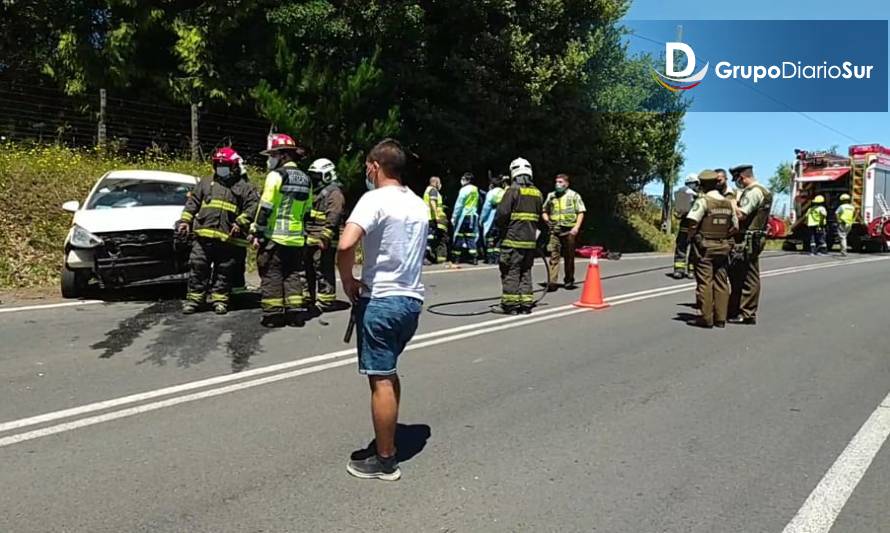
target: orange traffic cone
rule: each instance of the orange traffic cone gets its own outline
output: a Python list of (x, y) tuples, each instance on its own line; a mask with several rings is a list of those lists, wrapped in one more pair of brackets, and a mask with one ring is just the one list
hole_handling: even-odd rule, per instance
[(598, 252), (590, 256), (590, 260), (582, 293), (581, 299), (573, 305), (581, 308), (604, 309), (610, 306), (604, 300), (598, 259), (599, 257)]

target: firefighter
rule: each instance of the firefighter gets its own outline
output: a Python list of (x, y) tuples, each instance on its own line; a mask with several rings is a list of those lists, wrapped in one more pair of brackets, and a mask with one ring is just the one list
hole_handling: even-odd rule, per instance
[(498, 264), (500, 257), (500, 238), (498, 229), (494, 222), (498, 207), (504, 195), (507, 186), (509, 186), (509, 176), (493, 176), (490, 181), (490, 189), (487, 195), (483, 206), (480, 225), (482, 230), (481, 234), (485, 244), (485, 262), (488, 264)]
[[(246, 294), (251, 290), (247, 285), (245, 277), (247, 256), (248, 243), (245, 241), (243, 245), (239, 245), (236, 251), (235, 264), (232, 273), (232, 295), (235, 296)], [(240, 172), (240, 180), (253, 190), (257, 198), (257, 204), (259, 195), (255, 187), (249, 180), (247, 168), (243, 160), (239, 158), (238, 164)], [(248, 214), (253, 218), (253, 212)]]
[(307, 305), (314, 304), (319, 311), (327, 312), (333, 309), (336, 298), (335, 260), (341, 225), (345, 211), (345, 198), (333, 162), (327, 159), (318, 159), (309, 166), (309, 174), (313, 181), (313, 187), (319, 191), (314, 197), (308, 228), (308, 237), (306, 251), (307, 286), (304, 290), (308, 297)]
[(537, 250), (537, 241), (540, 220), (543, 214), (543, 197), (532, 181), (533, 176), (531, 164), (526, 160), (519, 157), (510, 164), (510, 173), (513, 183), (505, 193), (497, 209), (495, 223), (503, 237), (501, 243), (500, 269), (502, 285), (501, 313), (513, 315), (518, 314), (530, 314), (534, 303), (534, 293), (532, 283), (532, 270)]
[(178, 233), (185, 235), (190, 231), (196, 236), (190, 256), (190, 271), (187, 296), (182, 309), (184, 314), (194, 314), (203, 305), (209, 292), (214, 312), (221, 315), (227, 313), (233, 278), (233, 271), (236, 266), (239, 249), (247, 246), (246, 236), (250, 228), (251, 215), (256, 211), (258, 200), (257, 190), (241, 179), (240, 157), (233, 149), (226, 147), (216, 151), (212, 157), (214, 176), (202, 179), (188, 199), (177, 226)]
[(765, 187), (757, 182), (752, 165), (741, 165), (730, 170), (737, 188), (740, 192), (735, 210), (739, 222), (740, 230), (736, 240), (740, 253), (737, 260), (733, 262), (730, 273), (732, 292), (730, 300), (729, 322), (735, 324), (756, 325), (761, 286), (759, 258), (764, 246), (767, 225), (773, 202), (772, 193)]
[(263, 312), (262, 325), (266, 327), (278, 327), (288, 324), (298, 326), (302, 324), (301, 313), (306, 310), (303, 290), (305, 275), (304, 250), (306, 243), (305, 222), (313, 202), (313, 190), (310, 177), (297, 167), (297, 162), (305, 156), (305, 150), (290, 136), (283, 134), (275, 134), (269, 137), (269, 149), (261, 153), (268, 157), (267, 166), (270, 171), (266, 178), (255, 221), (251, 229), (254, 247), (258, 250), (257, 264), (261, 279), (261, 305)]
[(564, 288), (572, 291), (575, 287), (575, 254), (576, 240), (583, 222), (586, 210), (583, 200), (579, 194), (570, 188), (570, 177), (565, 174), (560, 174), (556, 176), (554, 191), (547, 196), (543, 208), (543, 220), (548, 225), (549, 231), (548, 251), (550, 255), (548, 273), (548, 291), (555, 291), (557, 286), (560, 258), (564, 261), (565, 278)]
[(851, 202), (851, 196), (845, 193), (840, 196), (840, 203), (835, 212), (836, 217), (838, 224), (838, 234), (840, 242), (840, 250), (842, 256), (848, 256), (848, 236), (855, 220), (855, 208)]
[(678, 280), (689, 276), (690, 261), (687, 261), (687, 257), (692, 255), (689, 249), (689, 227), (691, 223), (687, 216), (698, 194), (699, 186), (699, 179), (697, 175), (691, 174), (686, 177), (683, 187), (675, 193), (674, 202), (674, 210), (679, 220), (679, 229), (676, 237), (673, 268), (673, 277)]
[(478, 214), (480, 193), (478, 189), (473, 183), (475, 176), (470, 173), (465, 173), (461, 179), (461, 187), (452, 215), (452, 223), (454, 231), (452, 254), (452, 262), (457, 265), (467, 255), (472, 265), (478, 264)]
[(813, 200), (806, 214), (806, 223), (809, 231), (810, 255), (827, 255), (826, 234), (826, 230), (828, 219), (827, 209), (825, 207), (825, 198), (821, 195), (817, 195)]
[(706, 169), (697, 176), (703, 194), (695, 200), (686, 217), (690, 239), (696, 251), (697, 263), (694, 271), (697, 285), (696, 291), (700, 298), (700, 308), (701, 316), (689, 323), (690, 325), (709, 329), (714, 327), (725, 328), (730, 294), (729, 277), (729, 258), (733, 243), (730, 237), (738, 228), (738, 220), (731, 201), (720, 192), (717, 172)]
[(429, 212), (429, 233), (427, 243), (427, 261), (432, 264), (445, 263), (448, 259), (448, 219), (446, 214), (444, 198), (441, 193), (442, 186), (441, 179), (436, 176), (429, 178), (429, 184), (424, 193), (423, 198)]

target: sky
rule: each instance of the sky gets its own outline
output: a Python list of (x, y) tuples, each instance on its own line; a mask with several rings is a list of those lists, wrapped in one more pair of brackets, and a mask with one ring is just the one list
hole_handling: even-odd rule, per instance
[[(766, 183), (781, 162), (793, 160), (795, 148), (814, 150), (838, 145), (843, 154), (851, 144), (879, 143), (890, 146), (890, 113), (805, 113), (817, 122), (797, 113), (717, 113), (691, 112), (686, 115), (683, 138), (686, 162), (680, 177), (708, 168), (726, 168), (744, 163), (753, 164), (759, 180)], [(740, 2), (708, 0), (634, 0), (626, 20), (744, 20), (755, 19), (778, 20), (819, 19), (890, 19), (890, 0), (858, 0), (851, 2), (832, 0), (747, 0)], [(658, 182), (646, 187), (647, 193), (660, 194), (662, 187)]]

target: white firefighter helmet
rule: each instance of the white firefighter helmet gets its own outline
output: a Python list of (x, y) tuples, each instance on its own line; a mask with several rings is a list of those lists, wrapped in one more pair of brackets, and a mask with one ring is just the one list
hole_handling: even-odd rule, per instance
[(519, 176), (526, 175), (530, 180), (533, 176), (533, 173), (531, 165), (526, 159), (520, 158), (516, 158), (510, 165), (510, 173), (511, 179), (515, 179)]
[(684, 185), (688, 187), (695, 187), (700, 185), (700, 180), (697, 174), (689, 174), (685, 180)]
[(309, 173), (318, 177), (323, 184), (328, 184), (337, 179), (336, 168), (333, 162), (326, 158), (322, 158), (314, 161), (310, 166), (308, 170)]

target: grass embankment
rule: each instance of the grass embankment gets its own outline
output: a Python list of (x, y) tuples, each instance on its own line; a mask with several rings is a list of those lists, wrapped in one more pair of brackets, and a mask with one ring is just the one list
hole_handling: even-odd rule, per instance
[[(96, 180), (107, 171), (121, 169), (142, 169), (171, 171), (197, 176), (204, 176), (210, 173), (209, 165), (150, 153), (138, 156), (125, 156), (51, 145), (26, 145), (0, 142), (0, 221), (3, 229), (0, 233), (0, 290), (57, 286), (63, 259), (63, 244), (71, 223), (71, 214), (61, 210), (62, 203), (71, 200), (83, 201)], [(587, 224), (583, 242), (603, 245), (612, 250), (627, 252), (666, 251), (671, 249), (673, 240), (659, 231), (659, 210), (639, 194), (620, 199), (617, 214), (591, 216)], [(258, 169), (250, 169), (253, 180), (261, 179), (263, 173)]]

